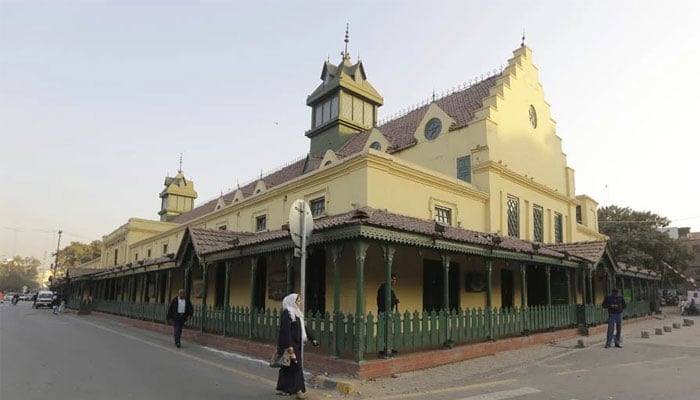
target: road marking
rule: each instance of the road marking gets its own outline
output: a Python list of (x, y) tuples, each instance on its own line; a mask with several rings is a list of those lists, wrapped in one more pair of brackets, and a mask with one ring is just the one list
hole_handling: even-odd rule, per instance
[(650, 363), (650, 361), (646, 360), (643, 361), (633, 362), (621, 364), (615, 364), (611, 366), (617, 368), (623, 367), (634, 366), (643, 364), (648, 363)]
[(539, 390), (534, 388), (528, 387), (522, 387), (522, 388), (511, 390), (496, 392), (473, 396), (467, 397), (459, 400), (501, 400), (508, 399), (525, 395), (530, 394), (542, 392)]
[(99, 329), (125, 337), (180, 356), (214, 367), (222, 369), (240, 375), (249, 379), (263, 383), (267, 385), (275, 385), (277, 381), (270, 380), (250, 373), (242, 370), (224, 365), (199, 357), (186, 353), (181, 350), (177, 350), (155, 343), (140, 338), (132, 335), (114, 330), (88, 321), (71, 316), (68, 316), (68, 318), (90, 325)]
[(557, 372), (556, 375), (564, 375), (577, 373), (582, 372), (587, 372), (590, 370), (588, 369), (579, 369), (577, 370), (571, 370), (567, 371)]
[(516, 383), (518, 381), (515, 379), (508, 379), (505, 380), (486, 382), (456, 387), (435, 390), (429, 391), (421, 391), (409, 393), (405, 393), (393, 395), (378, 397), (382, 400), (399, 399), (417, 397), (432, 394), (446, 393), (466, 390), (489, 387), (500, 385)]

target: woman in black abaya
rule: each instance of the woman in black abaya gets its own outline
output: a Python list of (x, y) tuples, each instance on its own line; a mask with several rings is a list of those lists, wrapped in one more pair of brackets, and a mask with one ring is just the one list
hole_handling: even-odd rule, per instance
[(303, 372), (303, 363), (301, 349), (304, 342), (311, 341), (314, 346), (318, 345), (311, 332), (308, 332), (304, 323), (303, 314), (301, 310), (302, 299), (297, 293), (291, 293), (283, 299), (283, 309), (280, 320), (280, 329), (278, 341), (278, 351), (289, 351), (292, 362), (290, 366), (280, 368), (276, 389), (278, 395), (294, 395), (300, 399), (305, 398), (306, 391)]

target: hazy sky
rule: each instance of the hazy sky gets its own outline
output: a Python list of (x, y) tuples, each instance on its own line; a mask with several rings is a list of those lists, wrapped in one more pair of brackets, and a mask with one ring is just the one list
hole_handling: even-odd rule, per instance
[(164, 176), (177, 173), (179, 154), (183, 152), (185, 176), (194, 180), (199, 204), (301, 156), (309, 150), (304, 132), (310, 127), (310, 110), (305, 104), (306, 96), (317, 87), (324, 60), (339, 62), (346, 22), (350, 24), (350, 54), (362, 59), (369, 79), (385, 100), (380, 119), (443, 91), (505, 65), (525, 33), (557, 126), (569, 164), (576, 172), (577, 193), (590, 195), (602, 205), (614, 204), (657, 213), (673, 220), (673, 226), (689, 226), (700, 232), (698, 117), (700, 110), (700, 2), (694, 1), (352, 1), (0, 1), (0, 221), (0, 255), (34, 256), (47, 262), (57, 245), (57, 230), (63, 229), (62, 244), (99, 239), (133, 217), (157, 219)]

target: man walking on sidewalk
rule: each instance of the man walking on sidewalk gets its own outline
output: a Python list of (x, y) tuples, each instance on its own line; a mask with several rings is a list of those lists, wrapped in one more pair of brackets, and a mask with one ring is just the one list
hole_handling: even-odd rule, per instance
[(613, 330), (616, 328), (614, 339), (615, 343), (615, 347), (620, 348), (622, 347), (621, 342), (621, 333), (622, 315), (626, 305), (625, 301), (623, 296), (618, 295), (618, 289), (614, 288), (612, 292), (606, 296), (601, 307), (608, 309), (608, 324), (605, 348), (610, 348), (613, 337)]
[(189, 299), (185, 299), (185, 292), (183, 288), (178, 291), (178, 296), (171, 301), (166, 317), (166, 321), (173, 321), (175, 345), (179, 348), (181, 347), (181, 335), (184, 324), (193, 312), (193, 306)]

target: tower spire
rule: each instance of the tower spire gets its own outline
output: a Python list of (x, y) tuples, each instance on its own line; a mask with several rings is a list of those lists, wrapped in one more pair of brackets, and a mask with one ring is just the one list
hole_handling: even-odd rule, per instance
[(178, 172), (182, 172), (183, 155), (183, 153), (180, 153), (179, 162), (179, 167)]
[(343, 54), (343, 59), (349, 59), (350, 57), (348, 50), (349, 36), (349, 23), (346, 24), (345, 38), (344, 40), (345, 44), (345, 48)]

